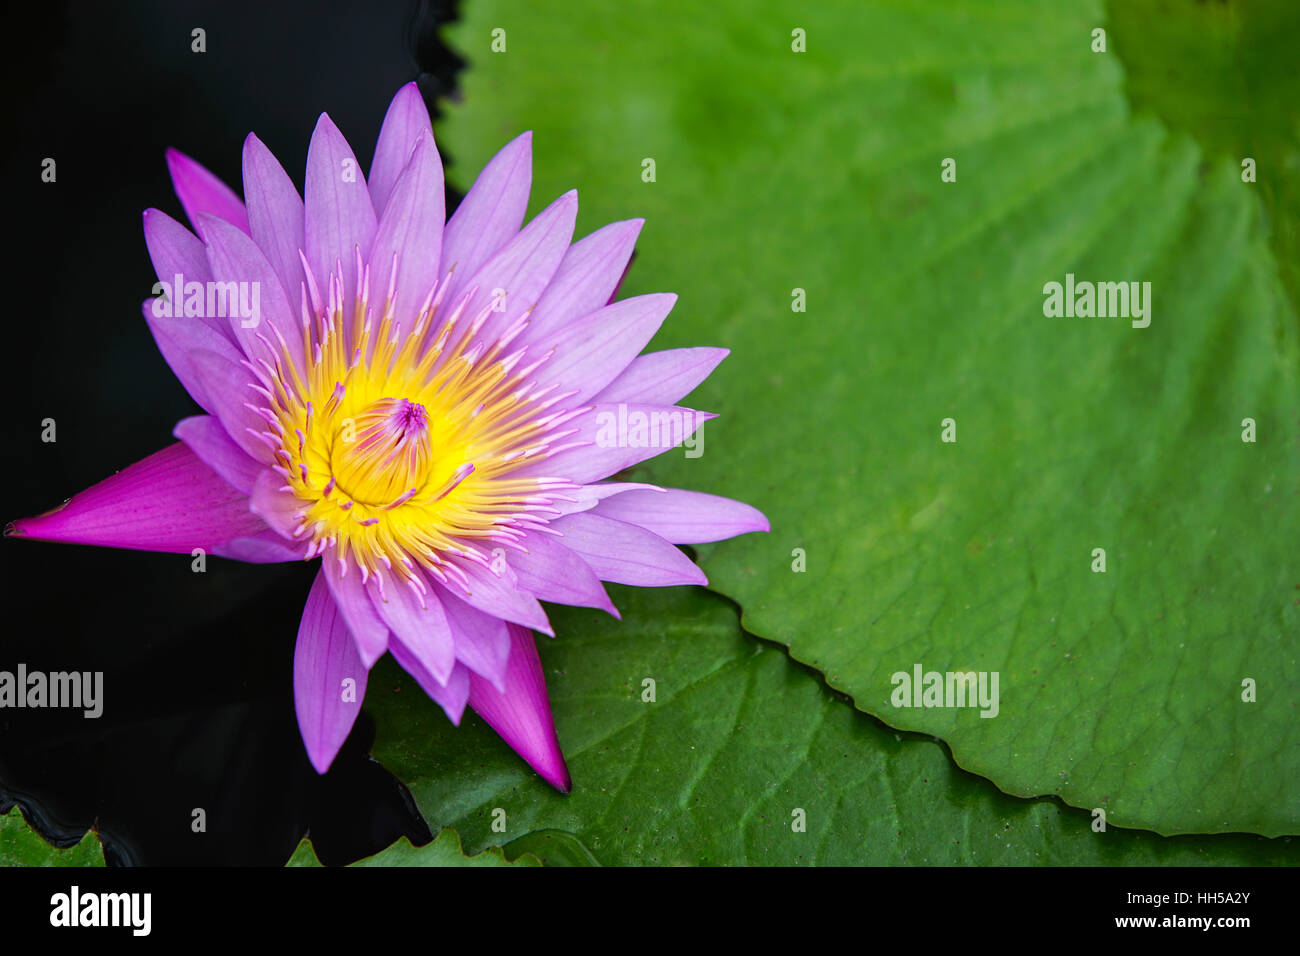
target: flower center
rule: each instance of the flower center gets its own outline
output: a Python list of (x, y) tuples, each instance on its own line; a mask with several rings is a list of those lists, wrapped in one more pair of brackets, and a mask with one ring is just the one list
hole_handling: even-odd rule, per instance
[(335, 436), (330, 459), (332, 472), (341, 490), (358, 502), (378, 506), (390, 506), (412, 496), (427, 483), (432, 462), (432, 449), (428, 414), (424, 406), (405, 399), (382, 398), (369, 405), (353, 419), (345, 419)]

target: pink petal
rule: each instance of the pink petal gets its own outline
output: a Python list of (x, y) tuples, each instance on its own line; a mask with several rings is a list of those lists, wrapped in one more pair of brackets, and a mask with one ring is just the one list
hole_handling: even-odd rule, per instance
[(521, 344), (531, 343), (559, 328), (608, 304), (620, 281), (644, 222), (641, 218), (610, 224), (592, 233), (570, 247), (566, 252), (555, 274), (530, 316), (530, 326), (519, 338)]
[(200, 214), (208, 214), (228, 222), (246, 233), (249, 229), (248, 217), (243, 203), (235, 192), (219, 178), (193, 159), (174, 149), (167, 149), (166, 160), (175, 191), (190, 221), (201, 238), (207, 239), (199, 219)]
[(469, 706), (490, 726), (544, 779), (562, 792), (570, 792), (572, 783), (556, 734), (542, 668), (533, 637), (525, 627), (510, 625), (511, 647), (504, 691), (497, 690), (484, 678), (470, 673)]
[(298, 303), (303, 277), (299, 251), (304, 248), (304, 204), (293, 182), (273, 154), (254, 134), (250, 133), (244, 143), (242, 169), (250, 231), (252, 237), (279, 276), (285, 297), (291, 305)]
[[(305, 370), (302, 333), (299, 319), (286, 296), (279, 275), (258, 246), (250, 237), (227, 223), (200, 214), (199, 218), (205, 225), (208, 258), (216, 282), (239, 283), (239, 308), (227, 308), (230, 327), (245, 355), (254, 360), (265, 359), (273, 363), (284, 352), (281, 342), (288, 346), (288, 354), (297, 369)], [(251, 317), (244, 318), (242, 311), (243, 304), (250, 305)]]
[(368, 179), (373, 208), (378, 216), (382, 217), (394, 186), (406, 167), (416, 144), (423, 134), (432, 134), (429, 114), (416, 83), (410, 82), (403, 86), (393, 98), (385, 116), (377, 142)]
[(658, 587), (691, 584), (708, 584), (705, 575), (687, 556), (663, 538), (639, 527), (588, 512), (565, 516), (552, 522), (551, 527), (562, 533), (561, 543), (582, 557), (602, 580), (645, 587)]
[[(573, 419), (565, 427), (575, 431), (563, 439), (560, 446), (574, 444), (521, 467), (512, 474), (522, 477), (531, 476), (564, 477), (576, 483), (594, 482), (669, 450), (675, 438), (679, 443), (691, 437), (705, 421), (715, 418), (715, 414), (687, 408), (626, 403), (617, 405), (599, 404)], [(635, 430), (636, 415), (644, 415), (647, 423), (644, 439), (652, 444), (633, 444), (642, 440)]]
[(730, 352), (723, 348), (695, 347), (654, 352), (638, 356), (606, 387), (592, 400), (601, 403), (676, 404), (703, 382)]
[(599, 503), (590, 513), (639, 526), (674, 544), (691, 544), (718, 541), (751, 532), (770, 532), (770, 524), (763, 514), (748, 504), (723, 497), (689, 490), (670, 489), (663, 491), (635, 491), (607, 498)]
[[(455, 646), (446, 614), (432, 587), (422, 597), (393, 573), (385, 576), (384, 587), (381, 595), (376, 575), (372, 575), (366, 585), (373, 607), (392, 633), (439, 684), (447, 684), (455, 664)], [(394, 652), (394, 645), (390, 640), (389, 651)]]
[(443, 170), (432, 136), (425, 132), (415, 146), (409, 162), (394, 186), (383, 215), (378, 224), (371, 253), (372, 296), (377, 296), (377, 305), (382, 307), (395, 260), (397, 270), (393, 309), (394, 318), (407, 331), (414, 327), (421, 307), (438, 278), (445, 213)]
[(386, 651), (389, 643), (389, 630), (376, 611), (362, 582), (358, 568), (354, 564), (343, 574), (335, 550), (331, 549), (322, 557), (322, 565), (335, 602), (347, 622), (356, 644), (360, 656), (367, 667), (371, 667)]
[(452, 272), (454, 277), (448, 288), (447, 302), (455, 301), (455, 297), (467, 287), (467, 281), (487, 260), (519, 232), (527, 206), (531, 182), (531, 132), (525, 132), (500, 150), (480, 173), (447, 224), (444, 233), (441, 266), (444, 273)]
[(309, 147), (305, 183), (305, 255), (323, 295), (328, 288), (329, 278), (341, 264), (344, 280), (344, 319), (350, 328), (359, 278), (356, 274), (356, 257), (358, 249), (363, 262), (367, 260), (376, 227), (376, 217), (364, 176), (345, 138), (326, 114), (321, 113)]
[(576, 606), (598, 608), (606, 611), (616, 618), (620, 616), (596, 574), (584, 560), (551, 535), (529, 533), (521, 544), (527, 549), (526, 553), (512, 552), (508, 560), (516, 573), (520, 587), (532, 593), (542, 600)]
[(564, 392), (578, 390), (570, 400), (573, 405), (579, 405), (589, 400), (617, 377), (649, 342), (675, 304), (678, 296), (671, 294), (655, 294), (635, 297), (601, 308), (556, 330), (530, 348), (530, 355), (538, 357), (549, 352), (554, 352), (533, 375), (533, 382), (540, 387), (556, 382)]
[(235, 489), (179, 441), (135, 463), (77, 495), (49, 513), (13, 522), (6, 533), (35, 539), (174, 553), (189, 553), (198, 548), (208, 551), (234, 538), (252, 536), (267, 528), (248, 508), (248, 497)]
[(399, 665), (411, 675), (430, 698), (440, 705), (453, 725), (459, 726), (469, 695), (470, 672), (462, 665), (456, 664), (445, 683), (440, 683), (423, 665), (419, 657), (415, 654), (399, 639), (394, 639), (390, 644), (389, 650)]
[(336, 607), (322, 573), (317, 574), (306, 602), (295, 647), (293, 670), (295, 709), (302, 738), (310, 759), (318, 773), (325, 774), (349, 734), (361, 709), (367, 684), (368, 669), (359, 657), (342, 616)]
[(173, 435), (185, 443), (198, 457), (212, 468), (227, 482), (245, 495), (251, 494), (256, 480), (264, 466), (246, 453), (232, 440), (219, 420), (209, 414), (182, 419), (173, 430)]

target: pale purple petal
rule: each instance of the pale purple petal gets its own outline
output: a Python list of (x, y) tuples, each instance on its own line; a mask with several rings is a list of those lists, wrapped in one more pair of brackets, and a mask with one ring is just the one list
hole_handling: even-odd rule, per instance
[(519, 586), (545, 601), (604, 610), (619, 619), (619, 614), (592, 568), (578, 555), (564, 546), (561, 540), (546, 534), (528, 533), (522, 543), (527, 553), (511, 552), (508, 559), (517, 576)]
[(155, 314), (166, 309), (166, 303), (159, 299), (148, 299), (143, 305), (143, 313), (160, 353), (177, 378), (197, 404), (209, 412), (213, 411), (213, 403), (202, 383), (190, 357), (191, 353), (197, 350), (210, 351), (236, 363), (242, 357), (229, 340), (204, 323), (193, 318), (179, 318)]
[(500, 150), (483, 169), (446, 225), (441, 260), (442, 271), (453, 275), (446, 301), (450, 301), (467, 287), (467, 282), (479, 267), (519, 232), (527, 206), (531, 182), (531, 132), (525, 132)]
[(528, 354), (534, 357), (554, 353), (535, 371), (532, 381), (540, 387), (554, 383), (566, 392), (576, 390), (577, 394), (567, 401), (579, 406), (599, 392), (618, 376), (649, 342), (675, 304), (678, 296), (671, 294), (651, 294), (632, 298), (604, 307), (565, 325), (531, 347)]
[[(376, 145), (368, 180), (372, 203), (377, 215), (382, 217), (395, 184), (405, 168), (416, 145), (422, 135), (432, 133), (429, 115), (416, 83), (410, 82), (403, 86), (394, 97), (386, 113)], [(439, 205), (443, 201), (440, 190)]]
[[(366, 585), (373, 606), (392, 633), (433, 677), (440, 684), (447, 683), (455, 663), (455, 645), (445, 612), (433, 589), (426, 586), (428, 592), (420, 596), (394, 573), (386, 576), (381, 594), (376, 575), (372, 575)], [(394, 649), (390, 640), (389, 651)]]
[(284, 353), (284, 345), (297, 370), (305, 370), (302, 335), (300, 321), (286, 296), (279, 276), (260, 248), (249, 236), (226, 223), (200, 215), (200, 220), (205, 222), (208, 257), (215, 281), (237, 285), (238, 307), (226, 307), (230, 327), (244, 353), (251, 359), (273, 361)]
[(244, 494), (251, 494), (256, 480), (264, 465), (249, 456), (238, 444), (233, 441), (219, 420), (211, 415), (200, 415), (181, 420), (173, 430), (173, 435), (182, 441), (201, 459), (218, 473), (227, 482)]
[(369, 594), (361, 581), (360, 572), (354, 564), (343, 574), (335, 549), (330, 549), (322, 558), (322, 565), (334, 599), (345, 619), (357, 645), (358, 652), (367, 667), (371, 667), (387, 649), (389, 642), (389, 631), (372, 604)]
[(610, 224), (588, 235), (567, 250), (555, 274), (530, 316), (530, 327), (519, 337), (522, 344), (534, 342), (554, 330), (594, 311), (609, 303), (620, 282), (643, 224), (644, 219), (634, 219)]
[(403, 329), (410, 330), (415, 326), (419, 311), (438, 279), (445, 212), (443, 170), (432, 136), (424, 132), (416, 145), (408, 163), (395, 185), (377, 228), (371, 254), (371, 298), (382, 307), (395, 261), (397, 270), (394, 293), (393, 316)]
[(323, 295), (328, 288), (329, 278), (341, 264), (344, 281), (344, 319), (350, 328), (359, 278), (356, 274), (357, 250), (363, 262), (368, 259), (376, 227), (376, 217), (365, 179), (349, 145), (327, 114), (322, 113), (314, 132), (309, 149), (305, 181), (305, 255)]
[(334, 602), (322, 572), (317, 574), (308, 596), (301, 621), (294, 653), (293, 676), (295, 707), (300, 732), (310, 759), (318, 773), (325, 773), (348, 736), (362, 707), (369, 671), (359, 657), (345, 623)]
[(729, 353), (726, 348), (694, 347), (649, 353), (636, 357), (619, 376), (594, 397), (593, 401), (600, 403), (676, 404), (705, 380)]
[(469, 695), (470, 671), (460, 663), (455, 665), (445, 683), (440, 683), (421, 662), (420, 657), (411, 651), (395, 634), (388, 648), (399, 665), (411, 675), (430, 698), (440, 705), (453, 725), (459, 726)]
[(199, 382), (210, 401), (212, 413), (220, 419), (230, 437), (247, 453), (256, 460), (267, 465), (273, 464), (273, 455), (268, 445), (255, 436), (268, 430), (268, 423), (249, 406), (261, 407), (264, 398), (250, 387), (251, 375), (245, 368), (215, 353), (200, 349), (189, 353), (188, 358)]
[(298, 302), (303, 279), (299, 250), (304, 249), (304, 204), (293, 182), (273, 154), (255, 135), (250, 133), (245, 141), (243, 153), (243, 180), (251, 236), (264, 253), (280, 279), (285, 297), (292, 306)]
[(585, 485), (575, 491), (567, 491), (564, 496), (573, 500), (557, 500), (554, 507), (562, 513), (558, 516), (591, 510), (601, 501), (612, 495), (616, 495), (635, 490), (662, 490), (658, 486), (646, 483), (612, 482), (605, 481)]
[(635, 491), (610, 497), (600, 502), (590, 513), (639, 526), (674, 544), (691, 544), (719, 541), (750, 532), (769, 532), (770, 525), (766, 517), (754, 507), (742, 502), (715, 495), (680, 489), (668, 489), (663, 491)]
[(656, 587), (690, 584), (708, 584), (705, 575), (685, 554), (661, 537), (639, 527), (589, 512), (585, 512), (557, 519), (550, 526), (563, 534), (562, 544), (582, 557), (602, 580), (635, 586)]
[(617, 405), (601, 404), (592, 407), (566, 424), (565, 430), (573, 430), (556, 446), (575, 445), (518, 468), (513, 474), (519, 476), (545, 476), (564, 477), (576, 483), (587, 483), (597, 481), (649, 458), (659, 455), (692, 436), (704, 422), (717, 415), (687, 408), (626, 403)]
[(279, 563), (305, 560), (307, 542), (294, 543), (287, 541), (276, 531), (268, 529), (255, 535), (233, 539), (211, 549), (211, 553), (218, 556), (250, 563)]
[(545, 612), (534, 596), (518, 588), (513, 578), (513, 572), (507, 568), (504, 574), (498, 575), (478, 564), (466, 561), (459, 566), (470, 581), (470, 589), (466, 591), (456, 584), (446, 585), (448, 591), (480, 611), (554, 636)]
[(249, 510), (247, 496), (237, 491), (183, 444), (178, 442), (143, 459), (78, 494), (49, 513), (12, 522), (6, 533), (40, 540), (175, 553), (190, 553), (195, 549), (211, 550), (230, 539), (254, 535), (266, 529), (265, 524)]
[(510, 647), (510, 640), (507, 622), (497, 617), (477, 610), (442, 587), (438, 587), (437, 591), (444, 608), (454, 638), (456, 658), (459, 662), (503, 690)]
[[(553, 202), (541, 212), (520, 232), (478, 269), (462, 288), (476, 290), (465, 307), (465, 318), (472, 319), (487, 307), (494, 310), (479, 331), (479, 341), (492, 342), (525, 312), (533, 307), (551, 279), (571, 241), (577, 209), (577, 191), (570, 191)], [(453, 305), (461, 304), (453, 283), (450, 301)]]
[(488, 680), (470, 673), (469, 706), (490, 726), (544, 779), (563, 792), (570, 792), (572, 783), (556, 734), (541, 664), (532, 634), (524, 627), (510, 625), (511, 648), (504, 692), (497, 690)]
[(251, 509), (272, 529), (289, 541), (298, 541), (295, 533), (302, 524), (301, 514), (306, 504), (287, 489), (285, 479), (276, 471), (265, 469), (257, 475), (249, 500)]
[(199, 221), (200, 214), (207, 214), (221, 219), (248, 233), (249, 223), (244, 204), (237, 194), (219, 178), (196, 161), (175, 149), (167, 149), (166, 160), (175, 191), (191, 223), (200, 237), (206, 239), (203, 226)]
[[(165, 283), (170, 291), (170, 310), (173, 316), (179, 318), (186, 315), (185, 287), (197, 282), (196, 291), (205, 289), (203, 284), (213, 279), (204, 243), (180, 223), (156, 209), (147, 209), (143, 215), (146, 244), (159, 281)], [(234, 335), (226, 321), (206, 314), (206, 308), (201, 308), (197, 312), (191, 311), (187, 318), (207, 326), (229, 342), (234, 342)], [(181, 289), (175, 288), (179, 277)]]

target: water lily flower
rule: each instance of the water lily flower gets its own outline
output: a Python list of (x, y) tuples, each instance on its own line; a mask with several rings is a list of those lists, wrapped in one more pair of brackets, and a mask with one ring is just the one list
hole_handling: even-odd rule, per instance
[(643, 221), (611, 223), (573, 244), (577, 194), (567, 192), (523, 226), (531, 182), (531, 134), (512, 140), (487, 164), (450, 220), (445, 218), (443, 169), (423, 99), (411, 83), (396, 93), (383, 123), (367, 178), (335, 124), (322, 113), (310, 143), (303, 196), (265, 145), (251, 133), (243, 144), (243, 199), (204, 167), (174, 150), (166, 155), (175, 189), (194, 231), (153, 208), (144, 213), (145, 240), (160, 282), (143, 313), (165, 360), (204, 413), (178, 422), (173, 443), (41, 515), (13, 522), (8, 533), (34, 539), (178, 553), (205, 552), (252, 563), (321, 559), (297, 635), (293, 678), (296, 712), (307, 753), (318, 773), (326, 772), (357, 718), (369, 669), (387, 650), (457, 725), (469, 705), (546, 780), (566, 793), (572, 784), (557, 738), (533, 630), (554, 636), (541, 600), (617, 612), (601, 582), (654, 587), (706, 583), (703, 573), (675, 544), (710, 542), (769, 527), (751, 506), (709, 494), (607, 479), (667, 448), (644, 423), (673, 424), (677, 441), (689, 439), (708, 414), (675, 406), (725, 358), (725, 348), (682, 348), (639, 355), (673, 307), (676, 296), (660, 293), (613, 301)]

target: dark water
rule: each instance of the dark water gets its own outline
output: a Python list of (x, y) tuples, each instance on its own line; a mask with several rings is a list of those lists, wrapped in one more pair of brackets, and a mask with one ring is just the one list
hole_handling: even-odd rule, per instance
[[(437, 38), (437, 24), (452, 14), (448, 4), (365, 4), (175, 3), (154, 0), (127, 4), (41, 4), (8, 22), (3, 193), (8, 235), (0, 439), (3, 450), (1, 522), (40, 512), (168, 443), (176, 420), (199, 412), (162, 361), (139, 311), (155, 280), (143, 241), (140, 212), (153, 205), (184, 221), (166, 174), (163, 149), (174, 145), (237, 186), (243, 137), (255, 130), (301, 187), (308, 142), (319, 112), (328, 110), (367, 167), (384, 109), (399, 85), (417, 78), (432, 112), (436, 97), (453, 89), (458, 64)], [(364, 714), (329, 774), (317, 777), (300, 743), (293, 710), (290, 666), (298, 620), (316, 566), (241, 565), (210, 557), (205, 574), (191, 571), (190, 558), (7, 540), (0, 541), (4, 620), (0, 635), (0, 670), (103, 671), (105, 709), (97, 720), (75, 711), (0, 709), (0, 812), (16, 800), (47, 839), (73, 842), (92, 825), (101, 832), (109, 862), (145, 864), (282, 864), (308, 830), (323, 861), (339, 864), (371, 854), (404, 834), (422, 843), (431, 835), (402, 784), (367, 755), (374, 727)], [(57, 160), (57, 182), (40, 181), (45, 157)], [(191, 52), (193, 29), (205, 29), (207, 53)], [(55, 420), (56, 442), (41, 441), (44, 419)], [(196, 808), (206, 816), (206, 832), (193, 832)]]

